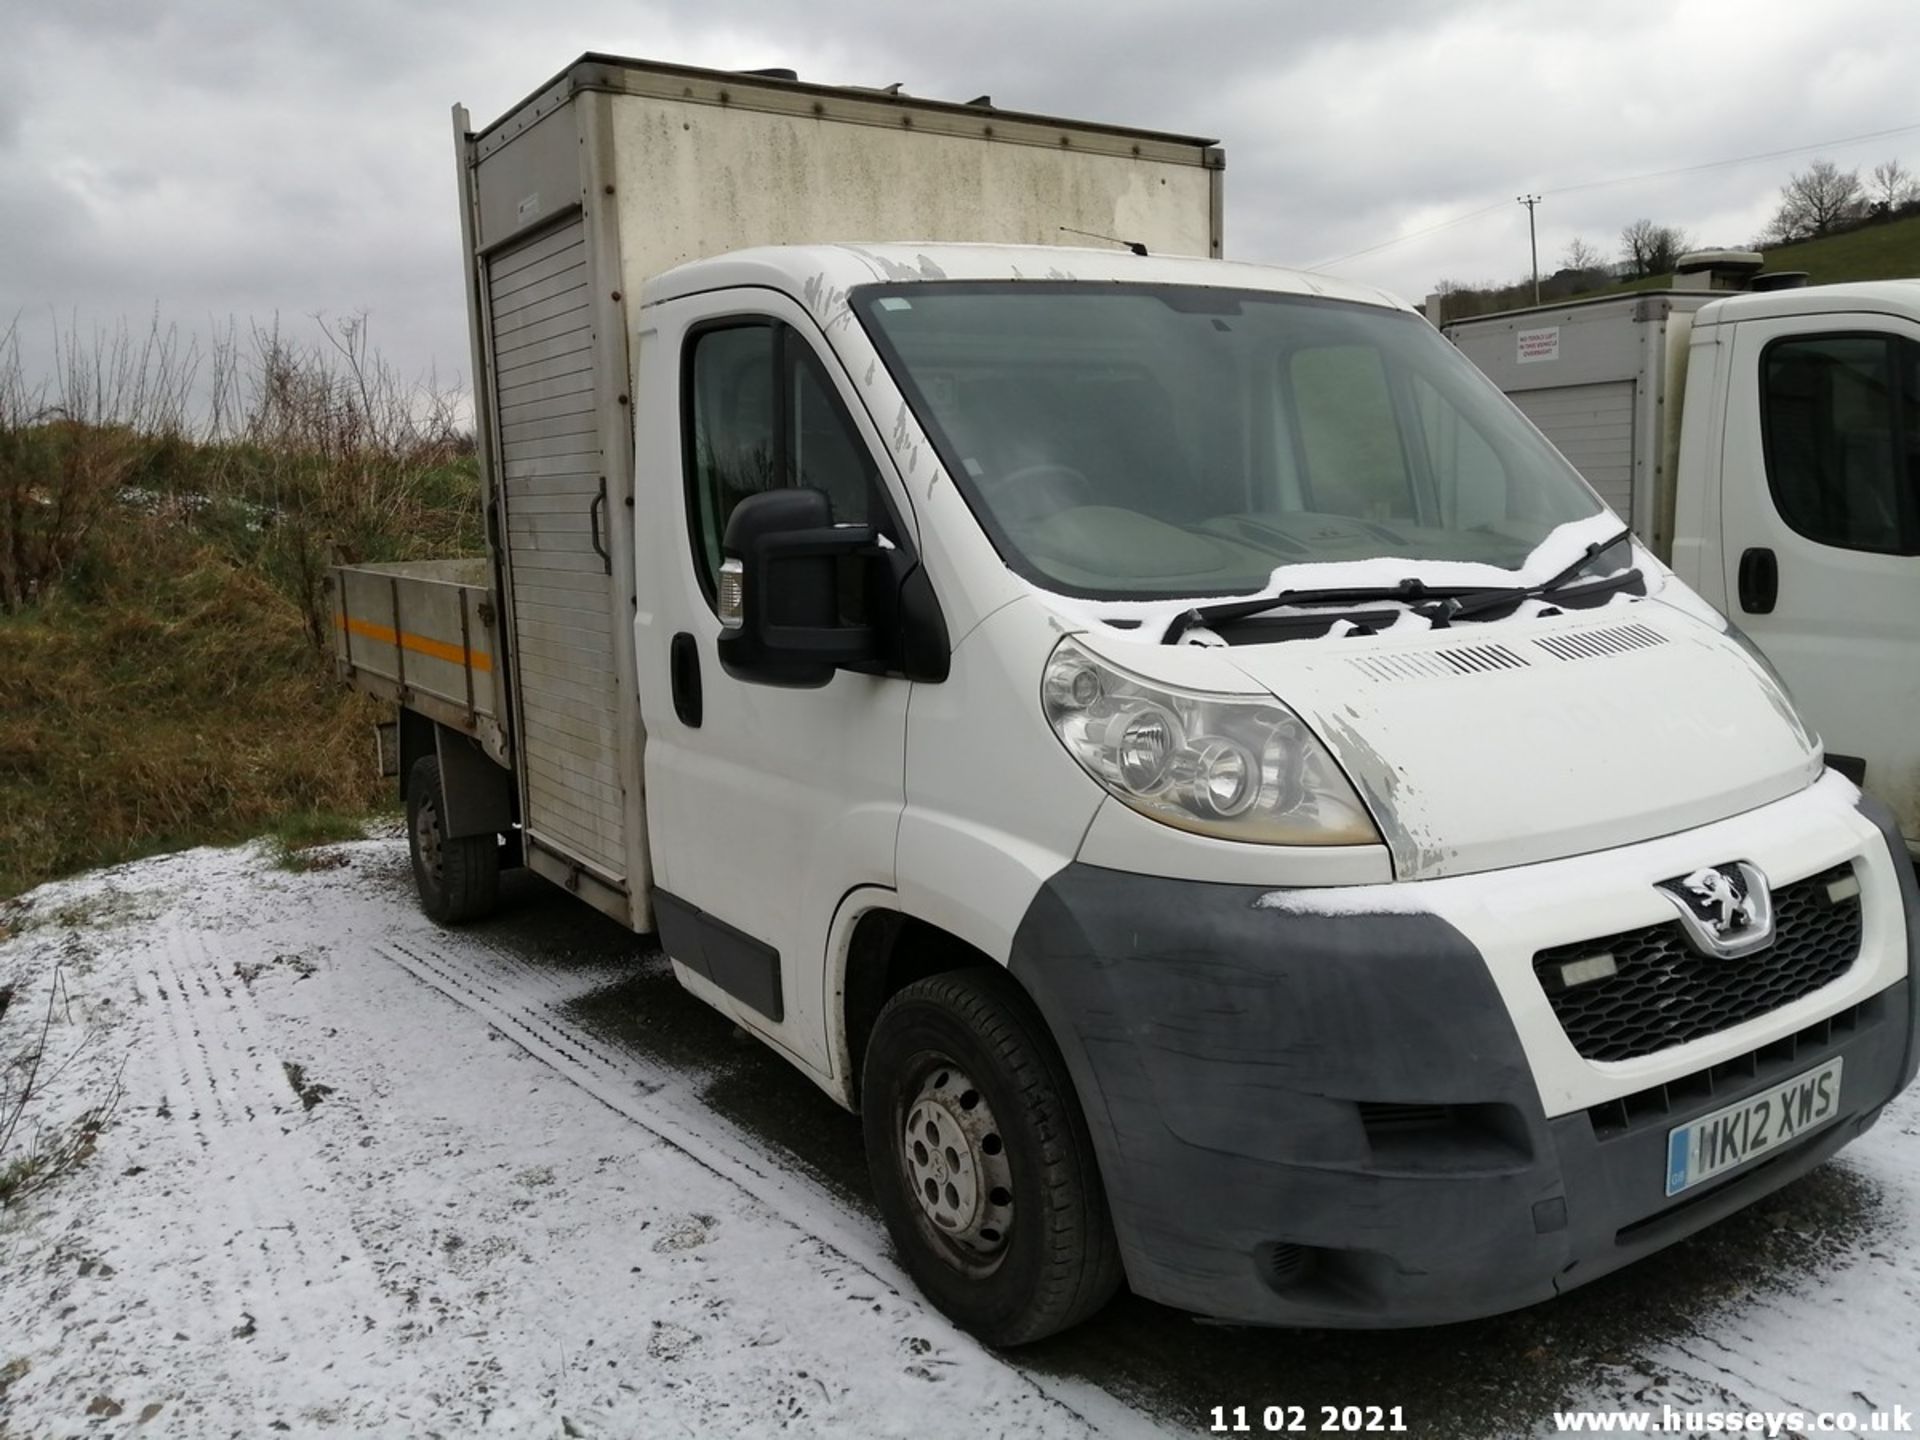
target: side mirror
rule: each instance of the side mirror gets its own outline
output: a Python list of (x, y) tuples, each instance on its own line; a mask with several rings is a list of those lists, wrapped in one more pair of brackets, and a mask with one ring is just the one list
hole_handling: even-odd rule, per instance
[(834, 526), (829, 498), (817, 488), (793, 487), (765, 491), (738, 502), (724, 531), (718, 601), (722, 630), (717, 649), (723, 668), (742, 680), (804, 688), (825, 685), (837, 668), (879, 668), (880, 648), (874, 627), (843, 620), (842, 577), (848, 560), (880, 552), (871, 526)]

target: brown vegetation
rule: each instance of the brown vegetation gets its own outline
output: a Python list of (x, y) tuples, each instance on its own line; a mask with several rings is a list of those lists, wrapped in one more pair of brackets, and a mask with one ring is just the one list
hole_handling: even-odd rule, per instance
[(53, 381), (31, 389), (13, 335), (0, 336), (0, 898), (59, 874), (179, 845), (242, 839), (300, 812), (362, 814), (386, 798), (371, 761), (370, 704), (334, 679), (320, 583), (330, 562), (473, 554), (481, 548), (476, 472), (445, 395), (401, 382), (368, 347), (364, 321), (350, 320), (303, 347), (268, 329), (218, 341), (203, 354), (159, 329), (140, 342), (119, 331), (82, 345), (65, 335)]

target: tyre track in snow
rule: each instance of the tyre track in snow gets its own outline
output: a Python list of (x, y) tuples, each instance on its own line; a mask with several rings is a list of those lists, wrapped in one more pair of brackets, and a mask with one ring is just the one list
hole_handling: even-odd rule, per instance
[[(735, 1145), (694, 1097), (701, 1074), (646, 1065), (571, 1021), (567, 1000), (653, 971), (606, 952), (592, 966), (524, 964), (474, 936), (443, 935), (413, 914), (394, 885), (396, 847), (375, 842), (298, 877), (279, 872), (259, 850), (202, 851), (55, 886), (39, 897), (40, 932), (0, 942), (0, 975), (39, 992), (69, 963), (79, 1010), (59, 1049), (96, 1041), (55, 1105), (73, 1117), (125, 1061), (126, 1102), (87, 1163), (30, 1204), (0, 1247), (0, 1372), (7, 1434), (255, 1435), (297, 1433), (591, 1436), (850, 1433), (890, 1437), (1142, 1434), (1152, 1423), (1100, 1395), (1079, 1396), (1006, 1363), (930, 1313), (880, 1255), (878, 1234), (750, 1147)], [(135, 918), (99, 921), (85, 911), (122, 888), (140, 902)], [(281, 1067), (291, 1060), (333, 1091), (308, 1109)], [(124, 1013), (98, 1002), (137, 978)]]
[[(225, 1183), (210, 1191), (195, 1223), (225, 1257), (223, 1267), (239, 1317), (236, 1329), (264, 1339), (253, 1348), (281, 1358), (311, 1340), (278, 1281), (285, 1268), (276, 1255), (276, 1235), (295, 1233), (297, 1221), (291, 1204), (262, 1208), (262, 1193), (280, 1200), (310, 1188), (299, 1164), (299, 1144), (283, 1131), (257, 1047), (249, 1042), (232, 993), (214, 968), (220, 963), (201, 937), (190, 934), (170, 935), (164, 958), (173, 979), (175, 1001), (166, 1008), (184, 1022), (190, 1043), (178, 1057), (201, 1104), (191, 1117), (196, 1138)], [(237, 1184), (242, 1172), (265, 1180), (265, 1185)], [(216, 1053), (227, 1059), (224, 1074), (212, 1058)]]
[[(607, 1107), (754, 1200), (769, 1214), (878, 1287), (920, 1305), (914, 1284), (887, 1253), (877, 1226), (728, 1123), (704, 1104), (685, 1072), (615, 1048), (560, 1012), (565, 1005), (633, 976), (634, 965), (596, 964), (561, 974), (475, 936), (452, 937), (425, 927), (374, 947), (393, 963), (486, 1021), (506, 1037)], [(1161, 1429), (1156, 1421), (1092, 1384), (1026, 1369), (981, 1350), (980, 1362), (1006, 1366), (1058, 1408), (1063, 1421), (1076, 1421), (1098, 1432), (1135, 1435)], [(929, 1313), (929, 1322), (950, 1331), (947, 1321)], [(798, 1074), (787, 1077), (795, 1086), (808, 1083)], [(975, 1343), (953, 1331), (956, 1344)]]
[[(187, 1163), (210, 1168), (220, 1162), (213, 1149), (225, 1122), (201, 1029), (192, 1016), (192, 1002), (173, 952), (184, 937), (168, 933), (150, 947), (145, 972), (153, 993), (144, 999), (155, 1043), (131, 1053), (125, 1078), (130, 1093), (137, 1100), (151, 1094), (154, 1112), (176, 1136), (181, 1132), (197, 1152)], [(246, 1304), (232, 1302), (232, 1266), (226, 1249), (233, 1235), (215, 1204), (195, 1204), (147, 1258), (148, 1265), (163, 1276), (179, 1275), (177, 1282), (161, 1286), (154, 1319), (155, 1328), (177, 1336), (214, 1337), (239, 1326)], [(265, 1380), (251, 1353), (222, 1350), (230, 1383), (257, 1404)], [(157, 1161), (163, 1146), (151, 1143), (141, 1152)]]
[[(1912, 1315), (1920, 1294), (1920, 1095), (1901, 1098), (1843, 1160), (1650, 1262), (1528, 1312), (1424, 1333), (1249, 1332), (1204, 1325), (1125, 1295), (1091, 1324), (1004, 1361), (947, 1326), (906, 1283), (866, 1208), (856, 1128), (759, 1045), (729, 1045), (727, 1024), (678, 988), (660, 957), (574, 901), (530, 882), (488, 927), (442, 932), (413, 911), (403, 846), (376, 840), (309, 874), (285, 875), (257, 852), (201, 851), (51, 888), (41, 913), (90, 899), (109, 911), (113, 940), (82, 928), (0, 940), (0, 971), (37, 992), (68, 949), (80, 1007), (138, 977), (128, 1010), (93, 1005), (119, 1036), (78, 1068), (108, 1080), (124, 1054), (127, 1100), (93, 1158), (0, 1253), (0, 1363), (31, 1362), (6, 1398), (18, 1434), (77, 1433), (96, 1394), (124, 1399), (128, 1434), (265, 1434), (268, 1421), (385, 1434), (805, 1433), (825, 1427), (874, 1435), (1139, 1433), (1161, 1423), (1204, 1430), (1211, 1405), (1405, 1403), (1412, 1433), (1463, 1440), (1541, 1433), (1555, 1408), (1878, 1409), (1912, 1402)], [(288, 1059), (338, 1090), (307, 1112), (281, 1074)]]
[[(292, 1055), (281, 1055), (263, 1035), (251, 988), (236, 976), (236, 965), (259, 960), (259, 947), (207, 932), (170, 928), (154, 949), (155, 971), (166, 978), (156, 1005), (163, 1033), (151, 1061), (160, 1072), (177, 1078), (192, 1107), (183, 1117), (209, 1173), (190, 1218), (198, 1247), (219, 1278), (202, 1284), (188, 1334), (229, 1333), (228, 1363), (264, 1415), (296, 1401), (307, 1411), (325, 1411), (347, 1399), (347, 1388), (287, 1361), (317, 1351), (346, 1356), (365, 1352), (364, 1330), (314, 1324), (310, 1317), (315, 1279), (356, 1314), (377, 1318), (368, 1329), (389, 1330), (398, 1319), (346, 1207), (334, 1192), (303, 1105), (284, 1067)], [(290, 1379), (312, 1382), (290, 1395)]]
[[(130, 1061), (136, 1094), (142, 1068), (160, 1080), (164, 1108), (199, 1151), (198, 1164), (210, 1182), (185, 1218), (186, 1244), (169, 1234), (150, 1259), (158, 1267), (181, 1269), (196, 1280), (168, 1295), (195, 1302), (160, 1318), (177, 1333), (202, 1340), (226, 1334), (250, 1340), (264, 1318), (271, 1332), (289, 1344), (297, 1339), (274, 1292), (270, 1269), (249, 1263), (251, 1238), (259, 1231), (259, 1219), (234, 1181), (245, 1139), (237, 1121), (236, 1068), (222, 1084), (209, 1034), (216, 1008), (210, 1005), (201, 973), (208, 961), (194, 936), (169, 929), (152, 946), (150, 973), (156, 985), (156, 1044)], [(232, 1384), (244, 1390), (256, 1405), (266, 1397), (269, 1383), (260, 1347), (241, 1343), (222, 1347), (222, 1358)]]

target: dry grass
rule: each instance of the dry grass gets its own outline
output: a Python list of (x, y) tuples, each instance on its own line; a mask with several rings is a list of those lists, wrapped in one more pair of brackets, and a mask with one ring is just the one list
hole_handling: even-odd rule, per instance
[(187, 844), (244, 839), (295, 811), (368, 811), (386, 796), (371, 761), (372, 704), (345, 689), (310, 643), (300, 608), (259, 574), (176, 544), (151, 521), (129, 525), (119, 563), (125, 578), (99, 597), (54, 597), (30, 614), (0, 618), (0, 896), (49, 877)]
[[(112, 1120), (124, 1091), (118, 1071), (101, 1099), (66, 1123), (45, 1124), (34, 1110), (46, 1091), (98, 1039), (98, 1030), (87, 1031), (62, 1059), (48, 1055), (56, 1015), (64, 1002), (65, 1020), (71, 1025), (72, 1005), (61, 966), (55, 964), (40, 1025), (32, 1029), (24, 1046), (0, 1063), (0, 1209), (4, 1209), (81, 1166), (92, 1154), (99, 1134)], [(8, 988), (3, 997), (11, 1001), (14, 992)]]
[(280, 825), (293, 836), (313, 827), (298, 818), (361, 816), (389, 798), (375, 770), (369, 729), (375, 707), (334, 678), (319, 585), (329, 563), (479, 553), (478, 477), (439, 395), (402, 385), (366, 346), (364, 325), (323, 327), (319, 343), (300, 349), (273, 332), (253, 332), (252, 347), (214, 346), (211, 380), (196, 393), (181, 377), (194, 358), (172, 343), (100, 342), (86, 363), (71, 359), (55, 383), (29, 393), (14, 350), (0, 336), (0, 899), (54, 876), (184, 845), (240, 840)]

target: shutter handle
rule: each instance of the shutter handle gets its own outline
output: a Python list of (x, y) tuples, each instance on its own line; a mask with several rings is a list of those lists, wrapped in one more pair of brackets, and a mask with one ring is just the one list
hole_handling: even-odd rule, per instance
[(589, 515), (592, 547), (602, 560), (606, 574), (611, 575), (613, 571), (610, 553), (603, 544), (600, 526), (600, 518), (607, 501), (607, 489), (605, 477), (600, 477), (598, 496), (591, 502)]

